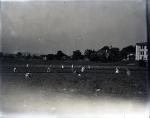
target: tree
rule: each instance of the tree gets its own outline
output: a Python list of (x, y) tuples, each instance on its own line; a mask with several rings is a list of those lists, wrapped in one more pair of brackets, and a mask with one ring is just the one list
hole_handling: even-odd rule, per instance
[(73, 55), (72, 56), (73, 60), (78, 60), (82, 58), (82, 54), (80, 50), (75, 50), (77, 51), (73, 51)]
[(114, 62), (121, 60), (120, 59), (120, 52), (119, 48), (111, 48), (109, 51), (109, 55), (108, 60)]
[(95, 53), (95, 51), (90, 49), (86, 49), (88, 50), (85, 50), (84, 55), (85, 57), (90, 59), (92, 53)]
[(93, 51), (90, 56), (90, 60), (93, 61), (98, 61), (99, 59), (96, 51)]
[(131, 54), (135, 54), (135, 47), (131, 45), (129, 46), (128, 46), (122, 49), (120, 53), (121, 57), (121, 59), (127, 59), (127, 55)]
[(84, 55), (86, 58), (90, 58), (90, 56), (92, 52), (92, 50), (88, 49), (86, 49), (84, 53)]
[(20, 52), (19, 52), (16, 54), (17, 58), (21, 58), (22, 57), (22, 53)]
[(3, 52), (0, 52), (0, 57), (3, 57)]
[(110, 49), (109, 48), (108, 46), (107, 46), (104, 46), (104, 47), (100, 49), (105, 51)]
[(39, 56), (35, 54), (33, 54), (32, 59), (42, 59), (42, 56), (41, 55)]
[(60, 50), (58, 52), (57, 50), (56, 58), (59, 60), (61, 60), (65, 54)]
[(98, 59), (97, 52), (95, 50), (87, 49), (86, 51), (85, 49), (84, 56), (90, 60), (91, 61), (98, 61)]
[(99, 50), (97, 51), (98, 57), (101, 62), (107, 62), (108, 60), (108, 58), (110, 54), (110, 50), (108, 46), (105, 46), (103, 47)]
[(53, 54), (48, 54), (47, 56), (48, 60), (54, 60), (55, 59), (55, 55)]

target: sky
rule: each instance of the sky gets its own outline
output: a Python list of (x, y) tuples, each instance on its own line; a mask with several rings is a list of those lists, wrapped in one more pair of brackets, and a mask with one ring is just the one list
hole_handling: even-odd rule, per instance
[(97, 50), (101, 48), (106, 45), (116, 47), (122, 48), (129, 45), (134, 45), (139, 42), (146, 41), (146, 23), (145, 0), (94, 0), (96, 1), (88, 0), (64, 0), (55, 1), (49, 0), (45, 1), (41, 1), (19, 0), (21, 1), (14, 0), (10, 1), (2, 0), (1, 5), (1, 27), (0, 31), (1, 37), (1, 50), (8, 53), (25, 52), (40, 54), (56, 53), (58, 50), (62, 50), (65, 54), (72, 54), (72, 51), (78, 49), (82, 51), (82, 52), (86, 49), (93, 49)]

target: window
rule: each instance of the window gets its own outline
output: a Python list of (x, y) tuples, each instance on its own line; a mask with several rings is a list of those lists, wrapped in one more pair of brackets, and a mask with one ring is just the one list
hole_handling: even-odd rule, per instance
[(145, 49), (143, 47), (145, 46), (141, 45), (141, 49)]
[(144, 52), (143, 51), (139, 52), (142, 54), (140, 55), (144, 55)]
[(146, 46), (142, 45), (141, 44), (141, 49), (145, 49), (144, 48), (146, 49)]
[(144, 57), (142, 55), (142, 60), (144, 60)]

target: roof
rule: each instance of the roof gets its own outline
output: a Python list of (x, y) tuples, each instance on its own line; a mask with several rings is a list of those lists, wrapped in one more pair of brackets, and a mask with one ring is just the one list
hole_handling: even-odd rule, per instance
[(140, 43), (136, 43), (136, 45), (142, 46), (146, 46), (147, 44), (147, 42), (142, 42)]

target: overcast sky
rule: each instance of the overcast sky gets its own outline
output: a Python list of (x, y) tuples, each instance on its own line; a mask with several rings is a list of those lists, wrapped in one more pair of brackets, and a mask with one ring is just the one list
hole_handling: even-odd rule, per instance
[(110, 0), (102, 1), (104, 0), (90, 1), (72, 1), (59, 1), (55, 2), (49, 1), (36, 2), (38, 1), (31, 2), (27, 1), (19, 2), (1, 2), (1, 10), (2, 30), (1, 34), (2, 38), (1, 47), (2, 45), (2, 51), (7, 52), (15, 52), (19, 51), (23, 52), (40, 53), (48, 54), (46, 53), (56, 53), (56, 51), (61, 50), (68, 54), (71, 54), (73, 50), (79, 49), (79, 50), (83, 51), (88, 48), (97, 50), (101, 48), (105, 45), (110, 45), (121, 48), (128, 45), (135, 45), (137, 42), (146, 41), (146, 31), (145, 4), (145, 0)]

